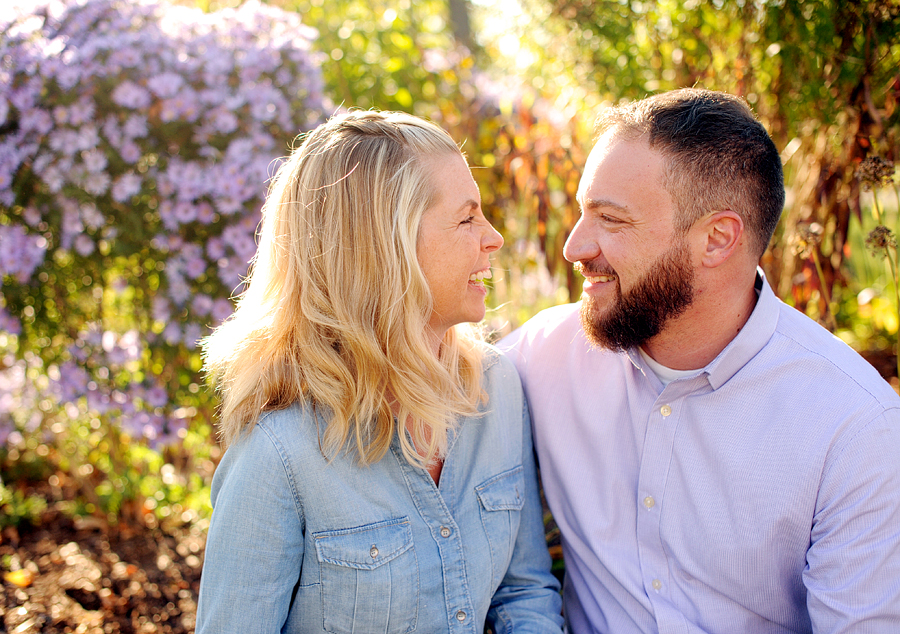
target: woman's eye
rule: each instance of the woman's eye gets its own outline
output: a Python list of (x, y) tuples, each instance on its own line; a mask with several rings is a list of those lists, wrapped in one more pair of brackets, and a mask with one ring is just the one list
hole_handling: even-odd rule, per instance
[(468, 224), (472, 223), (475, 217), (474, 216), (470, 216), (468, 217), (459, 224)]

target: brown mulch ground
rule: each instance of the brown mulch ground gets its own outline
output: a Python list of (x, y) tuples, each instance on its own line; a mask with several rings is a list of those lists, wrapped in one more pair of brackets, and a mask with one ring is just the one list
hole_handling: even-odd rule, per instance
[(42, 518), (40, 526), (5, 530), (0, 545), (0, 571), (24, 570), (20, 577), (34, 577), (29, 585), (22, 588), (3, 578), (0, 606), (0, 634), (56, 633), (71, 632), (80, 634), (133, 633), (192, 633), (194, 629), (205, 533), (199, 526), (182, 526), (164, 531), (159, 528), (102, 527), (99, 523), (77, 522), (51, 509)]

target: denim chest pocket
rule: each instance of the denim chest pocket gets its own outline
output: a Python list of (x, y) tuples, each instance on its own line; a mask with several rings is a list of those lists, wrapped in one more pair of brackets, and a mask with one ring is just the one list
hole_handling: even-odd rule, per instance
[(480, 502), (480, 512), (483, 525), (490, 548), (492, 567), (492, 582), (494, 588), (498, 587), (504, 576), (511, 560), (519, 527), (525, 496), (524, 468), (520, 465), (489, 479), (475, 488), (476, 494)]
[(419, 586), (418, 567), (409, 519), (404, 517), (353, 528), (320, 532), (313, 534), (319, 566), (325, 630), (337, 634), (348, 634), (362, 631), (375, 633), (404, 634), (416, 630)]

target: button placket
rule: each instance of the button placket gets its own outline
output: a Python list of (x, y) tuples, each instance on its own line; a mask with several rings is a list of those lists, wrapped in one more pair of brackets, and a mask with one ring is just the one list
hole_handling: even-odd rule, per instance
[(467, 617), (473, 610), (473, 603), (470, 596), (467, 569), (458, 529), (444, 499), (455, 496), (451, 461), (445, 463), (441, 486), (437, 487), (427, 472), (410, 465), (399, 448), (399, 441), (396, 437), (390, 447), (403, 475), (409, 492), (437, 545), (442, 575), (445, 581), (445, 600), (448, 609), (445, 613), (446, 624), (450, 630), (470, 634), (476, 634), (474, 620)]
[(643, 586), (652, 604), (656, 607), (658, 601), (667, 595), (667, 577), (668, 556), (662, 541), (663, 505), (669, 469), (672, 462), (675, 437), (683, 415), (681, 393), (670, 384), (665, 395), (660, 393), (654, 401), (648, 400), (643, 409), (646, 423), (642, 448), (636, 500), (638, 552)]

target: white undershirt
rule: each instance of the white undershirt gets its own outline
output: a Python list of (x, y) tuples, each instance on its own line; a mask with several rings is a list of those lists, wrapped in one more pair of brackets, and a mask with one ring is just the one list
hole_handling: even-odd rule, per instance
[(690, 370), (676, 370), (665, 366), (652, 359), (641, 347), (637, 347), (641, 356), (648, 366), (656, 375), (664, 385), (668, 385), (672, 381), (681, 378), (691, 377), (697, 374), (701, 371), (696, 369)]

